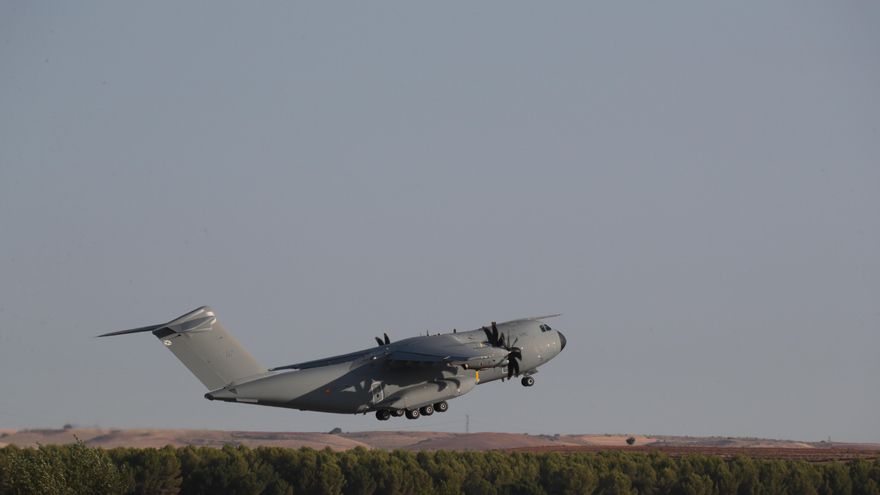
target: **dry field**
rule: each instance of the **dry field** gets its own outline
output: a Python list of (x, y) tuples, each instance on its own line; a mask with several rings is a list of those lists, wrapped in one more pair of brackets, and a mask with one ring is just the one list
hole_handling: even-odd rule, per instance
[(376, 449), (483, 451), (494, 450), (513, 452), (600, 452), (605, 451), (660, 452), (675, 456), (697, 454), (730, 457), (741, 455), (763, 458), (794, 459), (819, 462), (837, 459), (844, 460), (859, 458), (880, 459), (880, 444), (809, 443), (780, 440), (720, 437), (679, 437), (634, 435), (635, 443), (631, 446), (626, 443), (627, 435), (536, 435), (488, 432), (467, 434), (442, 432), (396, 431), (373, 431), (332, 434), (311, 432), (259, 432), (204, 430), (68, 428), (64, 429), (34, 429), (20, 430), (0, 429), (0, 445), (30, 446), (71, 443), (78, 439), (91, 446), (106, 448), (121, 447), (153, 447), (190, 445), (220, 447), (227, 444), (253, 447), (260, 446), (327, 448), (340, 451), (360, 447)]

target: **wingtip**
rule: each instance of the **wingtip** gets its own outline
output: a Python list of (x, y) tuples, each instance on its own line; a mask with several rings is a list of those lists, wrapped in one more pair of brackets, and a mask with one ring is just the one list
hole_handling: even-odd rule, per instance
[(556, 314), (551, 314), (542, 316), (534, 317), (535, 320), (553, 318), (558, 317), (563, 315), (563, 313), (554, 313)]
[(537, 316), (527, 317), (513, 320), (503, 323), (510, 323), (528, 321), (537, 321), (562, 316), (563, 313), (556, 313), (552, 314)]

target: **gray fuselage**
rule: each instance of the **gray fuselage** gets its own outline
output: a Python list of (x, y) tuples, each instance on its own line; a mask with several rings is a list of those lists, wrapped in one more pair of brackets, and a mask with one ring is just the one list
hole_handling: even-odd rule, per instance
[[(293, 370), (270, 371), (263, 375), (235, 382), (206, 394), (208, 399), (335, 413), (365, 413), (369, 411), (414, 409), (467, 394), (474, 386), (509, 377), (507, 351), (489, 344), (484, 329), (414, 337), (349, 354), (350, 359), (327, 358), (328, 364)], [(535, 373), (539, 367), (559, 354), (565, 345), (565, 336), (538, 320), (518, 320), (497, 325), (506, 342), (520, 349), (519, 374), (527, 376)], [(417, 355), (422, 348), (442, 353), (443, 349), (460, 349), (463, 344), (472, 349), (485, 349), (485, 358), (465, 363), (428, 363), (395, 359), (390, 356)]]

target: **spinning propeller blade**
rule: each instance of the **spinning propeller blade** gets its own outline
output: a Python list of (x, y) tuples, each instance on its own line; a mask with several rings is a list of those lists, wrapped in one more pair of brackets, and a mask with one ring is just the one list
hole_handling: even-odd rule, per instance
[(377, 342), (379, 347), (384, 347), (382, 346), (390, 345), (391, 342), (389, 337), (387, 333), (383, 333), (384, 339), (383, 341), (383, 339), (379, 337), (375, 337), (376, 342)]
[(488, 343), (494, 347), (502, 348), (508, 351), (506, 358), (508, 365), (507, 376), (508, 380), (514, 376), (518, 376), (520, 372), (520, 368), (519, 364), (522, 359), (522, 349), (514, 346), (518, 341), (518, 337), (511, 342), (508, 333), (507, 337), (499, 332), (496, 322), (492, 321), (490, 327), (482, 327), (483, 330), (487, 337)]

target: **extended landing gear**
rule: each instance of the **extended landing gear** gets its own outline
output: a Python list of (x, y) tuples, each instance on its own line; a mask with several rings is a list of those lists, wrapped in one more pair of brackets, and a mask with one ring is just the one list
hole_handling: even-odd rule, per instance
[(524, 376), (521, 380), (522, 385), (526, 387), (530, 387), (534, 385), (535, 381), (533, 377), (529, 376)]
[(396, 417), (405, 416), (409, 419), (416, 419), (422, 416), (430, 416), (436, 412), (448, 412), (449, 406), (445, 400), (431, 405), (427, 405), (417, 409), (387, 409), (377, 410), (375, 413), (377, 419), (381, 421), (385, 421), (392, 417)]

